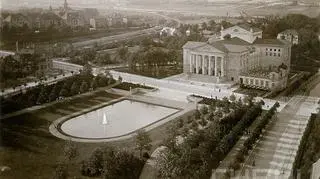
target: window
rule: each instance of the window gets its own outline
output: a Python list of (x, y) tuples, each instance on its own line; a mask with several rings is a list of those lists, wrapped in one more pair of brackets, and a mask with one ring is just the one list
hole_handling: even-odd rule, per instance
[(264, 81), (262, 80), (260, 80), (260, 85), (263, 86), (264, 86)]
[(278, 53), (278, 57), (280, 57), (280, 53)]
[(276, 49), (273, 50), (276, 51)]
[(269, 50), (272, 51), (272, 49)]
[(250, 79), (250, 84), (253, 85), (254, 80), (252, 79)]
[(279, 52), (282, 50), (278, 49), (278, 53)]
[(249, 79), (247, 77), (245, 80), (246, 84), (249, 84)]
[(276, 56), (276, 53), (274, 53), (274, 56)]
[(268, 56), (268, 52), (266, 52), (266, 56)]
[(266, 48), (266, 51), (268, 51), (268, 48)]
[(259, 85), (259, 82), (257, 78), (255, 81), (255, 85)]
[(265, 86), (268, 87), (269, 87), (269, 81), (265, 81)]
[(275, 83), (272, 83), (272, 87), (276, 86), (275, 85)]
[(272, 56), (272, 53), (269, 53), (270, 56)]

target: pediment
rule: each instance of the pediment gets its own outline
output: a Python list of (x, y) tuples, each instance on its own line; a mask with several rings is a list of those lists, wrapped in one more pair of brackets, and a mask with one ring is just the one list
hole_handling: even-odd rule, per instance
[(206, 52), (215, 52), (224, 53), (224, 52), (212, 46), (212, 45), (207, 44), (205, 45), (204, 45), (194, 49), (195, 51)]

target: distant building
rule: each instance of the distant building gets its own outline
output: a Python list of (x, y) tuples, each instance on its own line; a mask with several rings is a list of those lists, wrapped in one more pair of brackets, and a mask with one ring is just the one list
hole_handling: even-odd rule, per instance
[(186, 36), (190, 36), (191, 34), (191, 32), (189, 28), (187, 31), (186, 29)]
[(72, 28), (75, 28), (80, 26), (84, 26), (85, 24), (85, 19), (84, 12), (75, 10), (73, 10), (70, 8), (68, 6), (67, 0), (65, 0), (63, 8), (57, 12), (57, 15), (59, 15), (59, 17), (63, 19), (64, 23), (65, 23)]
[(10, 14), (6, 17), (4, 18), (3, 23), (6, 24), (11, 27), (11, 26), (18, 27), (22, 27), (26, 25), (26, 26), (30, 28), (31, 26), (31, 24), (28, 18), (24, 15), (20, 13), (15, 13), (17, 14)]
[(293, 29), (288, 29), (284, 31), (279, 33), (277, 36), (277, 39), (285, 40), (293, 44), (293, 45), (297, 45), (299, 42), (299, 35), (297, 31)]
[(240, 24), (227, 28), (228, 29), (224, 29), (223, 25), (221, 28), (221, 39), (224, 39), (225, 36), (230, 35), (231, 35), (231, 38), (236, 37), (237, 37), (249, 43), (253, 43), (257, 38), (262, 38), (262, 30), (258, 28), (252, 26), (248, 24)]
[(183, 69), (184, 73), (190, 73), (193, 75), (203, 75), (207, 78), (211, 78), (215, 81), (232, 81), (246, 87), (274, 91), (280, 90), (286, 87), (290, 68), (291, 50), (291, 44), (287, 41), (276, 39), (259, 39), (263, 32), (251, 26), (249, 30), (239, 26), (235, 26), (222, 31), (222, 33), (231, 35), (222, 40), (209, 42), (187, 42), (183, 47)]
[(96, 30), (96, 20), (93, 18), (92, 17), (89, 21), (90, 26), (90, 30), (93, 29), (91, 30)]
[(41, 14), (38, 19), (38, 28), (41, 29), (48, 29), (50, 27), (57, 29), (61, 28), (64, 24), (63, 20), (57, 15), (52, 12), (44, 12), (46, 13), (41, 13)]
[(177, 32), (175, 28), (168, 27), (164, 27), (160, 32), (160, 36), (174, 36), (176, 33)]

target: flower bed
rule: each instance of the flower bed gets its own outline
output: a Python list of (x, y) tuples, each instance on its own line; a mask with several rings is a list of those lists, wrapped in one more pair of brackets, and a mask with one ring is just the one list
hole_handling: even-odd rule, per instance
[(113, 88), (125, 90), (129, 91), (130, 89), (141, 88), (146, 89), (151, 89), (149, 90), (154, 89), (155, 89), (155, 88), (139, 84), (130, 83), (126, 82), (122, 82), (122, 83), (114, 87)]

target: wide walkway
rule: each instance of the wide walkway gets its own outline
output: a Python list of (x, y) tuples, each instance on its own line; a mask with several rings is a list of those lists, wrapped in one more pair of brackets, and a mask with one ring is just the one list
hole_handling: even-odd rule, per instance
[(270, 124), (266, 130), (263, 137), (259, 141), (245, 162), (245, 166), (241, 171), (241, 175), (245, 176), (269, 178), (290, 178), (294, 160), (304, 131), (308, 123), (308, 121), (312, 112), (316, 112), (317, 105), (315, 105), (319, 99), (319, 98), (301, 96), (296, 96), (291, 99), (286, 107), (277, 115), (277, 119)]

